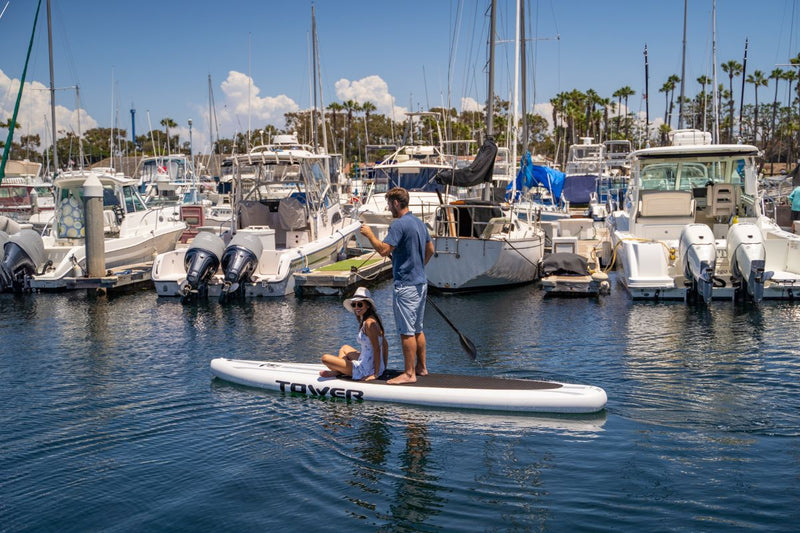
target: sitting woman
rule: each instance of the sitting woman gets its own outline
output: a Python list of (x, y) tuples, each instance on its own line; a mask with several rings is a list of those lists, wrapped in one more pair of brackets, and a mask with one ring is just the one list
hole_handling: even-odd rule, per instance
[(335, 377), (339, 375), (351, 376), (355, 380), (362, 380), (367, 381), (376, 379), (385, 371), (388, 357), (388, 344), (385, 338), (383, 326), (377, 312), (369, 290), (363, 287), (358, 287), (353, 297), (345, 300), (343, 304), (348, 311), (354, 313), (360, 324), (357, 339), (360, 346), (360, 351), (349, 345), (345, 345), (340, 348), (338, 356), (328, 354), (322, 355), (322, 362), (330, 369), (319, 372), (322, 377)]

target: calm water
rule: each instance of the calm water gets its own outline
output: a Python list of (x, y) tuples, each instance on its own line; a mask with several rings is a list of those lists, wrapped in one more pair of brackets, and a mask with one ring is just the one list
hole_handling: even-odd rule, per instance
[[(374, 403), (359, 404), (284, 395), (226, 384), (211, 378), (208, 361), (216, 356), (315, 363), (322, 352), (355, 340), (356, 323), (336, 299), (294, 299), (187, 307), (147, 291), (98, 299), (76, 294), (26, 296), (0, 295), (0, 424), (0, 531), (131, 531), (158, 530), (264, 531), (268, 528), (431, 531), (532, 530), (694, 531), (764, 529), (795, 532), (800, 518), (800, 304), (770, 303), (754, 309), (719, 301), (704, 310), (677, 303), (633, 304), (617, 285), (612, 295), (600, 301), (545, 299), (537, 286), (480, 295), (437, 297), (439, 305), (479, 348), (479, 365), (463, 355), (456, 336), (431, 308), (427, 320), (429, 367), (434, 371), (555, 379), (603, 386), (609, 395), (608, 410), (594, 417), (511, 416)], [(373, 291), (387, 322), (391, 324), (390, 287), (384, 283)], [(401, 358), (396, 335), (390, 334), (391, 360), (397, 367)]]

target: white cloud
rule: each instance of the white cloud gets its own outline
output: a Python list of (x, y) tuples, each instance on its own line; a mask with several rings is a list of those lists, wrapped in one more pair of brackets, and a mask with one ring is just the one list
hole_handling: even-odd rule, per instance
[(295, 101), (284, 94), (273, 96), (259, 96), (260, 88), (245, 74), (235, 71), (229, 71), (227, 79), (221, 83), (221, 89), (225, 97), (222, 108), (218, 107), (216, 111), (221, 130), (220, 134), (226, 136), (235, 131), (243, 131), (247, 129), (248, 123), (248, 117), (253, 128), (260, 128), (267, 124), (272, 124), (282, 128), (285, 113), (298, 111), (299, 107)]
[[(41, 140), (41, 150), (52, 142), (49, 134), (51, 117), (50, 102), (50, 95), (48, 87), (39, 82), (34, 81), (25, 83), (17, 119), (17, 123), (21, 125), (21, 129), (15, 129), (14, 138), (18, 140), (22, 135), (39, 135)], [(60, 105), (56, 105), (56, 125), (61, 138), (67, 131), (78, 134), (78, 118), (80, 114), (80, 130), (84, 132), (98, 126), (97, 121), (87, 114), (85, 110), (70, 109)], [(0, 119), (4, 122), (12, 117), (20, 84), (20, 79), (11, 79), (0, 68), (0, 94), (5, 95), (0, 101)], [(4, 142), (8, 133), (7, 129), (0, 129)]]
[(483, 112), (485, 105), (479, 103), (474, 99), (470, 97), (461, 97), (461, 111), (472, 111)]
[(379, 75), (371, 75), (359, 80), (351, 81), (343, 78), (337, 81), (334, 85), (337, 98), (342, 101), (353, 100), (359, 103), (363, 103), (369, 101), (375, 105), (377, 113), (385, 115), (396, 121), (403, 121), (408, 108), (394, 105), (395, 100), (389, 91), (388, 85)]

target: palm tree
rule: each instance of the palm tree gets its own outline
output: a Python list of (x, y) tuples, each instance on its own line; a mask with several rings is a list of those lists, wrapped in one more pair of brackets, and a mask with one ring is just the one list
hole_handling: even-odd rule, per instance
[(705, 119), (707, 115), (707, 97), (705, 89), (705, 86), (711, 83), (713, 81), (707, 76), (703, 75), (697, 78), (697, 82), (701, 84), (702, 89), (701, 90), (702, 99), (701, 108), (701, 115), (703, 119), (704, 128), (705, 130)]
[(668, 124), (671, 124), (673, 114), (674, 104), (674, 92), (676, 87), (678, 83), (683, 83), (680, 77), (674, 74), (667, 79), (670, 84), (670, 89), (669, 102), (670, 100), (669, 109), (669, 117)]
[[(669, 108), (670, 108), (669, 101), (669, 97), (670, 91), (675, 87), (668, 81), (666, 81), (659, 90), (659, 92), (663, 92), (665, 95), (665, 105), (664, 126), (668, 126)], [(663, 135), (662, 137), (662, 143), (663, 141)]]
[(169, 128), (172, 127), (172, 128), (177, 127), (177, 123), (171, 118), (167, 117), (160, 121), (160, 124), (165, 127), (167, 142), (167, 154), (171, 153), (170, 152), (170, 147)]
[(617, 98), (618, 102), (617, 103), (617, 108), (618, 112), (617, 119), (617, 126), (616, 131), (619, 132), (621, 123), (622, 97), (622, 93), (623, 89), (621, 88), (617, 90), (612, 94), (612, 98)]
[(370, 101), (366, 101), (361, 104), (360, 108), (365, 114), (365, 130), (366, 144), (369, 144), (369, 132), (368, 128), (370, 113), (377, 110), (376, 106)]
[(758, 86), (768, 86), (768, 79), (765, 77), (763, 72), (759, 70), (755, 70), (754, 73), (747, 76), (746, 82), (754, 85), (755, 102), (753, 128), (753, 137), (754, 141), (758, 141)]
[(730, 94), (729, 107), (730, 105), (729, 116), (730, 120), (729, 127), (729, 140), (733, 139), (734, 108), (733, 89), (733, 78), (742, 74), (743, 68), (742, 64), (735, 60), (729, 60), (721, 65), (723, 71), (729, 75), (729, 90)]
[(625, 139), (629, 139), (629, 130), (630, 122), (628, 119), (629, 114), (628, 101), (629, 97), (635, 95), (635, 91), (629, 86), (625, 86), (620, 89), (622, 97), (625, 103)]
[(336, 146), (337, 119), (337, 113), (344, 110), (344, 106), (337, 102), (331, 102), (326, 108), (331, 111), (332, 119), (332, 129), (333, 145)]
[(352, 123), (353, 113), (358, 111), (362, 108), (357, 101), (350, 99), (343, 103), (344, 111), (345, 109), (347, 113), (346, 128), (346, 132), (347, 146), (350, 147), (351, 137), (351, 127)]
[(770, 73), (769, 78), (775, 80), (775, 90), (774, 95), (773, 106), (770, 130), (770, 140), (774, 137), (775, 126), (775, 122), (778, 108), (777, 100), (778, 94), (779, 80), (784, 79), (783, 77), (785, 73), (782, 69), (776, 68)]

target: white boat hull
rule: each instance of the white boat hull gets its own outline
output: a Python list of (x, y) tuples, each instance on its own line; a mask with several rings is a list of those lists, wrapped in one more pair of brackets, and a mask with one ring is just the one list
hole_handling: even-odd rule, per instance
[(535, 281), (539, 275), (539, 264), (543, 256), (544, 238), (540, 234), (528, 238), (508, 240), (504, 238), (478, 239), (454, 237), (434, 237), (434, 255), (426, 267), (426, 274), (430, 285), (441, 290), (467, 290), (520, 284)]
[[(359, 221), (344, 226), (330, 235), (300, 246), (278, 250), (263, 249), (258, 267), (249, 280), (242, 284), (245, 297), (282, 297), (293, 293), (295, 287), (293, 274), (299, 271), (325, 265), (333, 262), (346, 243), (360, 228)], [(182, 287), (186, 277), (184, 260), (187, 249), (182, 248), (157, 256), (153, 265), (152, 277), (158, 296), (176, 297), (185, 296)], [(216, 273), (207, 286), (207, 296), (216, 299), (222, 295), (224, 286), (222, 271)]]
[(593, 413), (603, 410), (608, 399), (605, 391), (598, 387), (565, 383), (438, 374), (419, 376), (416, 384), (388, 385), (385, 380), (355, 381), (348, 378), (321, 378), (318, 372), (326, 369), (324, 365), (236, 360), (217, 358), (211, 361), (211, 371), (218, 378), (242, 385), (283, 392), (343, 400), (382, 401), (445, 408), (456, 408), (519, 412), (554, 413)]

